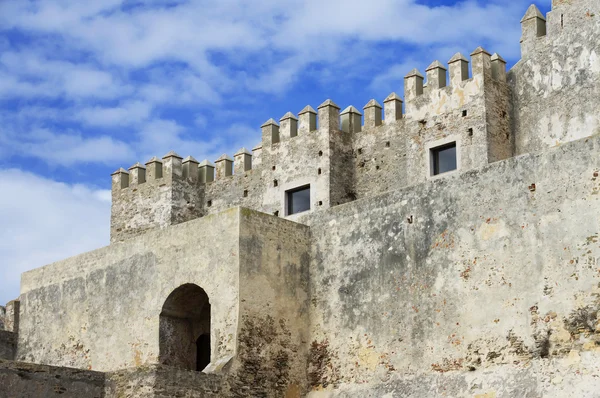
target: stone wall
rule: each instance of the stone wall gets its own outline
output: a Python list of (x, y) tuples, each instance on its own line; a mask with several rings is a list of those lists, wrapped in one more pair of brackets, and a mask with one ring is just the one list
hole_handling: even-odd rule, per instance
[[(600, 210), (599, 137), (595, 136), (534, 155), (525, 155), (489, 165), (479, 170), (428, 182), (310, 215), (301, 220), (311, 225), (313, 241), (311, 264), (311, 335), (309, 381), (315, 390), (341, 388), (340, 396), (368, 396), (359, 391), (371, 390), (370, 396), (399, 397), (414, 388), (413, 396), (429, 396), (418, 384), (433, 381), (438, 392), (447, 386), (450, 396), (472, 396), (472, 391), (497, 397), (538, 396), (546, 390), (550, 396), (594, 396), (598, 383), (591, 375), (598, 372), (600, 333), (600, 274), (598, 264), (600, 246), (598, 214)], [(582, 384), (569, 385), (576, 379)]]
[[(144, 172), (139, 164), (113, 174), (113, 199), (111, 229), (111, 242), (121, 241), (153, 229), (181, 223), (206, 214), (214, 214), (237, 205), (294, 220), (299, 216), (286, 214), (286, 192), (295, 188), (311, 185), (311, 211), (317, 211), (383, 192), (425, 181), (433, 176), (430, 169), (430, 148), (455, 141), (458, 152), (458, 168), (462, 171), (478, 168), (486, 164), (512, 156), (513, 137), (510, 133), (509, 90), (506, 81), (506, 65), (502, 59), (479, 48), (471, 54), (473, 76), (469, 77), (468, 60), (458, 53), (449, 64), (451, 78), (448, 84), (429, 70), (427, 87), (417, 71), (407, 78), (406, 114), (402, 116), (402, 101), (393, 93), (384, 102), (384, 110), (374, 99), (366, 105), (364, 122), (357, 108), (351, 107), (340, 113), (340, 108), (329, 99), (319, 106), (318, 113), (308, 107), (301, 113), (298, 128), (290, 112), (278, 124), (272, 119), (262, 126), (262, 141), (252, 153), (242, 148), (233, 160), (224, 154), (217, 162), (216, 168), (206, 162), (199, 164), (192, 158), (183, 159), (172, 152), (159, 163), (158, 159), (147, 163)], [(445, 76), (446, 69), (436, 61), (434, 69)], [(153, 171), (157, 166), (165, 171), (158, 173)]]
[[(520, 154), (537, 151), (600, 132), (600, 114), (597, 109), (600, 98), (600, 9), (600, 4), (595, 0), (555, 0), (547, 22), (540, 20), (544, 17), (536, 10), (531, 9), (523, 23), (522, 59), (509, 72), (509, 81), (512, 88), (513, 128), (515, 135), (515, 153)], [(536, 23), (545, 25), (546, 34), (539, 37), (529, 31), (536, 30)]]
[(257, 395), (272, 397), (284, 392), (290, 397), (299, 397), (306, 383), (308, 327), (308, 272), (310, 253), (310, 235), (308, 227), (287, 220), (246, 209), (234, 208), (221, 213), (131, 238), (126, 244), (116, 244), (23, 274), (21, 298), (23, 316), (17, 357), (23, 361), (104, 371), (112, 371), (161, 363), (161, 347), (170, 342), (160, 332), (160, 319), (165, 301), (176, 288), (186, 284), (195, 284), (203, 288), (208, 295), (211, 311), (211, 363), (205, 372), (227, 375), (225, 396), (246, 396), (247, 388), (253, 388)]
[(105, 375), (101, 373), (81, 370), (7, 361), (0, 359), (0, 398), (44, 398), (58, 396), (65, 398), (104, 398)]
[(310, 233), (308, 227), (288, 221), (242, 209), (240, 248), (242, 254), (240, 270), (240, 322), (238, 332), (238, 353), (228, 378), (229, 397), (280, 397), (297, 398), (304, 396), (306, 383), (307, 343), (309, 339), (309, 281)]
[(17, 334), (8, 331), (0, 330), (0, 359), (9, 360), (13, 360), (15, 356), (17, 345)]
[(87, 253), (23, 274), (21, 288), (21, 322), (17, 358), (21, 361), (106, 371), (159, 363), (159, 317), (165, 300), (179, 286), (192, 283), (204, 289), (211, 301), (212, 343), (212, 361), (230, 357), (236, 353), (239, 304), (239, 210), (232, 209), (217, 215), (209, 216), (163, 230), (150, 232), (131, 239), (125, 244), (114, 244), (108, 247)]
[(597, 377), (597, 367), (591, 364), (600, 361), (600, 356), (595, 352), (589, 352), (582, 357), (566, 358), (559, 360), (539, 360), (522, 366), (516, 365), (501, 365), (489, 370), (468, 373), (456, 372), (422, 374), (399, 379), (393, 378), (376, 386), (366, 383), (362, 385), (344, 385), (335, 391), (315, 391), (309, 394), (307, 398), (396, 398), (413, 397), (496, 398), (579, 397), (597, 397), (597, 393), (600, 388), (600, 382)]
[(20, 319), (20, 300), (13, 300), (8, 302), (4, 310), (4, 330), (17, 333), (19, 329)]
[[(493, 77), (491, 55), (479, 48), (471, 57), (474, 73), (469, 77), (468, 68), (463, 70), (446, 86), (439, 88), (428, 86), (423, 93), (407, 99), (406, 113), (402, 119), (387, 118), (381, 125), (365, 127), (362, 131), (353, 135), (355, 191), (357, 198), (365, 198), (425, 181), (431, 178), (429, 149), (453, 141), (457, 143), (458, 168), (460, 172), (482, 167), (488, 163), (512, 156), (511, 135), (509, 130), (508, 103), (509, 94), (505, 79), (505, 65), (499, 61), (494, 62), (501, 72)], [(467, 58), (458, 54), (450, 61), (451, 77), (456, 73), (454, 69), (468, 66)]]
[(164, 366), (154, 365), (127, 369), (115, 372), (111, 372), (106, 375), (106, 398), (167, 398), (176, 397), (213, 398), (222, 397), (222, 377), (217, 375), (211, 375)]

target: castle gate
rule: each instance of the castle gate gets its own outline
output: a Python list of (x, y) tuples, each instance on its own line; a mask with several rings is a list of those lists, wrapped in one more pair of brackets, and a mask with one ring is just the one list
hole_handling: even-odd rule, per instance
[(211, 315), (211, 308), (208, 295), (202, 288), (194, 284), (184, 284), (176, 289), (169, 295), (164, 304), (160, 316), (159, 351), (159, 360), (161, 364), (172, 366), (184, 369), (201, 371), (210, 363), (211, 353), (210, 335)]

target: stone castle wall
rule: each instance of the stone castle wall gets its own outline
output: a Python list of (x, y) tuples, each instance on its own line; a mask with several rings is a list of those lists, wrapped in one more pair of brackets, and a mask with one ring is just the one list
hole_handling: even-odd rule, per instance
[(16, 352), (17, 344), (17, 336), (15, 333), (3, 330), (0, 330), (0, 359), (9, 360), (13, 360), (15, 356)]
[[(600, 133), (600, 113), (597, 108), (600, 97), (600, 7), (597, 1), (583, 0), (553, 0), (553, 10), (547, 15), (547, 20), (534, 8), (529, 10), (523, 21), (522, 58), (509, 72), (509, 82), (512, 90), (511, 105), (513, 109), (513, 129), (515, 133), (515, 153), (520, 154), (537, 151), (594, 134)], [(537, 25), (542, 31), (535, 35)]]
[(384, 102), (384, 107), (372, 99), (364, 108), (364, 124), (361, 113), (353, 106), (343, 111), (329, 99), (315, 111), (309, 106), (300, 112), (299, 119), (289, 112), (280, 120), (281, 125), (271, 119), (262, 126), (262, 142), (251, 153), (243, 148), (232, 159), (224, 155), (213, 164), (207, 161), (200, 163), (190, 156), (184, 159), (172, 153), (159, 160), (152, 160), (145, 165), (135, 164), (128, 172), (121, 170), (113, 174), (113, 200), (111, 230), (111, 241), (121, 241), (152, 229), (180, 223), (207, 214), (213, 214), (234, 206), (241, 206), (295, 220), (297, 216), (286, 214), (286, 191), (306, 185), (311, 186), (311, 209), (316, 210), (336, 206), (356, 199), (425, 181), (431, 178), (429, 148), (455, 140), (459, 153), (458, 172), (477, 168), (512, 155), (512, 140), (508, 102), (509, 96), (505, 62), (497, 55), (492, 56), (481, 47), (471, 53), (472, 73), (469, 73), (469, 60), (458, 53), (448, 64), (451, 79), (446, 83), (446, 67), (436, 61), (428, 69), (426, 87), (423, 76), (415, 70), (405, 78), (406, 112), (401, 99), (393, 92)]
[(0, 358), (0, 398), (44, 398), (56, 396), (67, 398), (105, 398), (105, 375), (98, 372), (84, 371), (77, 369), (60, 368), (34, 364), (5, 361)]
[(179, 228), (150, 232), (123, 244), (113, 245), (87, 253), (23, 274), (21, 290), (21, 319), (17, 359), (21, 361), (102, 371), (110, 371), (159, 362), (159, 318), (162, 307), (170, 293), (183, 284), (194, 283), (205, 290), (211, 301), (212, 341), (221, 342), (213, 346), (212, 359), (229, 358), (235, 354), (239, 307), (239, 212), (234, 208), (217, 217), (209, 216), (183, 224)]
[[(600, 100), (599, 3), (591, 0), (555, 0), (547, 22), (534, 5), (523, 18), (522, 60), (507, 74), (503, 58), (478, 47), (469, 59), (457, 53), (446, 66), (436, 61), (427, 68), (426, 79), (415, 69), (404, 78), (404, 102), (393, 92), (382, 104), (372, 99), (361, 111), (352, 106), (342, 111), (331, 100), (262, 125), (262, 142), (251, 151), (242, 148), (231, 158), (225, 155), (213, 163), (171, 153), (114, 173), (110, 246), (23, 274), (20, 301), (10, 302), (4, 324), (15, 333), (0, 333), (0, 356), (10, 357), (11, 341), (18, 337), (17, 360), (106, 371), (104, 396), (144, 396), (301, 397), (379, 397), (424, 396), (483, 397), (594, 396), (600, 387), (596, 376), (600, 370), (600, 221), (599, 105)], [(211, 364), (203, 374), (160, 366), (161, 308), (175, 288), (192, 283), (205, 289), (211, 304)], [(438, 177), (430, 174), (430, 148), (456, 141), (458, 170)], [(311, 187), (311, 211), (293, 215), (286, 214), (286, 191), (306, 185)], [(21, 370), (0, 361), (0, 376), (14, 380)]]
[[(179, 286), (192, 283), (204, 289), (210, 301), (211, 365), (205, 371), (211, 373), (227, 371), (228, 375), (221, 383), (222, 396), (244, 397), (249, 387), (259, 396), (276, 393), (299, 393), (305, 390), (307, 353), (309, 303), (308, 284), (310, 235), (308, 227), (272, 216), (245, 209), (236, 208), (195, 220), (161, 231), (152, 231), (131, 239), (125, 244), (116, 244), (23, 274), (21, 301), (21, 318), (17, 360), (61, 367), (70, 367), (115, 373), (122, 369), (161, 364), (161, 347), (169, 344), (168, 337), (159, 332), (161, 310), (166, 299)], [(128, 385), (139, 378), (134, 372), (117, 379)]]
[[(600, 285), (599, 260), (600, 162), (596, 155), (600, 147), (600, 137), (593, 137), (535, 155), (523, 155), (447, 179), (427, 182), (311, 215), (300, 221), (311, 225), (313, 244), (311, 263), (311, 364), (308, 376), (314, 389), (351, 389), (356, 396), (374, 396), (392, 385), (403, 386), (390, 397), (407, 395), (419, 380), (438, 379), (438, 388), (451, 387), (450, 397), (494, 393), (496, 397), (537, 396), (548, 386), (545, 372), (537, 378), (530, 374), (523, 383), (508, 387), (502, 383), (515, 377), (514, 368), (539, 369), (549, 365), (559, 374), (581, 373), (581, 384), (576, 387), (556, 380), (552, 396), (566, 396), (573, 391), (589, 397), (599, 384), (590, 375), (598, 371), (600, 332)], [(441, 374), (460, 371), (463, 377), (451, 376), (456, 385), (446, 386)], [(363, 383), (369, 384), (370, 395), (357, 394)]]

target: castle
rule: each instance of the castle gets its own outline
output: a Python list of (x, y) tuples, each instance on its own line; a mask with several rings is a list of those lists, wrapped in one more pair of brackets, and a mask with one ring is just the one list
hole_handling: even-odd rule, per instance
[(22, 277), (21, 296), (0, 311), (0, 368), (0, 397), (323, 397), (599, 397), (600, 383), (600, 2), (596, 0), (554, 0), (546, 19), (534, 5), (529, 8), (522, 20), (521, 59), (509, 72), (502, 57), (478, 47), (469, 57), (457, 53), (446, 66), (435, 60), (423, 75), (415, 69), (404, 78), (404, 100), (393, 92), (382, 103), (371, 100), (360, 110), (351, 106), (343, 111), (331, 100), (262, 124), (262, 143), (211, 163), (173, 153), (112, 174), (111, 245), (25, 273)]

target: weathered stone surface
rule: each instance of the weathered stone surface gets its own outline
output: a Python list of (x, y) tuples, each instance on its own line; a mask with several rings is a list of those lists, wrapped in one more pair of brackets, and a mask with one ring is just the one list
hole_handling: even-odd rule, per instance
[[(527, 45), (521, 60), (509, 71), (508, 77), (512, 92), (511, 103), (513, 117), (513, 130), (515, 134), (515, 155), (537, 151), (600, 132), (600, 114), (598, 107), (600, 97), (600, 4), (594, 0), (575, 0), (573, 1), (556, 1), (551, 12), (548, 14), (547, 33), (539, 38), (536, 34)], [(540, 20), (535, 15), (531, 17)], [(529, 29), (537, 29), (533, 26)]]
[(15, 356), (17, 345), (17, 336), (15, 333), (2, 330), (0, 330), (0, 359), (13, 360)]
[[(7, 305), (6, 329), (20, 331), (17, 359), (107, 372), (106, 396), (147, 397), (433, 397), (597, 397), (600, 362), (600, 200), (600, 125), (599, 2), (590, 0), (555, 0), (547, 22), (534, 5), (523, 20), (523, 59), (507, 74), (503, 58), (480, 47), (470, 54), (473, 73), (469, 76), (469, 59), (458, 53), (449, 62), (449, 80), (444, 65), (436, 61), (427, 69), (427, 87), (417, 70), (407, 74), (404, 113), (400, 97), (393, 93), (384, 101), (385, 121), (375, 99), (365, 105), (365, 124), (361, 127), (359, 110), (351, 106), (344, 112), (330, 99), (315, 110), (308, 105), (298, 116), (287, 113), (278, 125), (272, 118), (262, 126), (262, 142), (249, 151), (239, 150), (233, 164), (226, 154), (213, 165), (173, 153), (148, 163), (144, 179), (141, 165), (114, 173), (110, 246), (24, 274), (20, 300)], [(455, 145), (457, 170), (434, 176), (433, 153), (447, 144)], [(288, 215), (289, 190), (310, 186), (310, 211)], [(11, 334), (0, 335), (0, 356), (11, 357)]]
[(106, 374), (106, 398), (168, 398), (172, 397), (193, 398), (212, 398), (222, 397), (222, 377), (217, 375), (207, 375), (202, 373), (174, 368), (166, 366), (155, 365), (127, 369)]
[(394, 398), (417, 397), (503, 398), (528, 397), (596, 397), (600, 384), (596, 376), (597, 368), (588, 364), (600, 360), (597, 353), (591, 353), (579, 364), (574, 365), (567, 359), (559, 361), (542, 360), (519, 366), (502, 365), (490, 370), (465, 373), (454, 372), (442, 373), (425, 373), (403, 378), (392, 377), (388, 380), (376, 386), (342, 385), (337, 391), (322, 391), (309, 393), (308, 398)]
[[(545, 381), (554, 368), (557, 374), (591, 374), (598, 371), (600, 280), (596, 259), (600, 256), (599, 224), (600, 200), (599, 158), (600, 137), (596, 136), (540, 153), (520, 156), (450, 178), (432, 181), (331, 209), (300, 220), (311, 225), (313, 243), (311, 265), (311, 326), (310, 379), (314, 389), (353, 385), (359, 391), (358, 385), (368, 382), (371, 388), (380, 384), (370, 396), (381, 396), (376, 391), (390, 392), (388, 382), (397, 378), (412, 389), (421, 375), (452, 372), (457, 384), (448, 396), (467, 396), (475, 381), (486, 384), (500, 396), (521, 396), (527, 385), (503, 386), (503, 378), (515, 378), (518, 369), (534, 366), (527, 378), (538, 378), (531, 391), (547, 391), (550, 396), (567, 396)], [(592, 397), (598, 381), (590, 377), (579, 387), (564, 386), (564, 391)], [(417, 388), (413, 396), (429, 396)], [(340, 396), (367, 396), (357, 392)]]
[(4, 330), (12, 332), (18, 333), (19, 326), (20, 320), (20, 300), (13, 300), (8, 302), (5, 308), (4, 323)]
[(44, 398), (58, 396), (66, 398), (104, 398), (105, 374), (77, 369), (63, 368), (32, 364), (7, 361), (0, 359), (0, 398)]
[(178, 225), (163, 231), (153, 231), (129, 240), (127, 244), (117, 244), (41, 268), (24, 274), (21, 296), (23, 318), (17, 357), (23, 361), (106, 371), (161, 363), (168, 340), (159, 328), (166, 298), (178, 287), (190, 283), (203, 287), (210, 301), (211, 362), (235, 358), (227, 369), (226, 390), (233, 397), (244, 396), (244, 391), (250, 383), (257, 396), (276, 397), (291, 391), (303, 391), (306, 385), (305, 364), (307, 360), (308, 322), (309, 303), (308, 280), (310, 249), (309, 227), (246, 209), (237, 208)]

